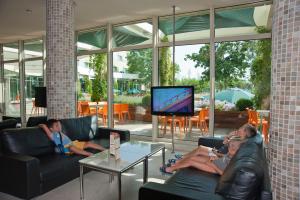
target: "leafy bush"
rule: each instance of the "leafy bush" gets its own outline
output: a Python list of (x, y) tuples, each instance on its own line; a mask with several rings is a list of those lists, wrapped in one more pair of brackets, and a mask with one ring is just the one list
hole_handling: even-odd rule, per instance
[(149, 94), (145, 95), (142, 99), (142, 106), (145, 107), (150, 107), (151, 105), (151, 96), (152, 95)]
[(251, 100), (247, 99), (240, 99), (236, 102), (236, 106), (239, 111), (243, 111), (247, 109), (245, 108), (253, 108), (253, 102)]

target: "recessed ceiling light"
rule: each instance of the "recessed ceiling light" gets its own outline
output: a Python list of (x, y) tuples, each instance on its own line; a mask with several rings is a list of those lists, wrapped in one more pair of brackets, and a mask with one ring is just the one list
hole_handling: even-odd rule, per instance
[(31, 9), (27, 9), (25, 10), (27, 14), (28, 13), (31, 14), (32, 12), (32, 10)]

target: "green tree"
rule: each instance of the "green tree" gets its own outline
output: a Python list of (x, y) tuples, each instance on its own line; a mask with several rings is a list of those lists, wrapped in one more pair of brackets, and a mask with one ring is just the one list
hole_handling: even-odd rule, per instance
[[(235, 83), (244, 78), (246, 73), (246, 70), (250, 68), (250, 64), (252, 59), (253, 59), (252, 46), (250, 41), (238, 41), (236, 42), (224, 42), (215, 44), (216, 52), (216, 67), (215, 71), (216, 77), (216, 87), (221, 90), (230, 87), (235, 87)], [(200, 67), (204, 69), (203, 73), (201, 78), (204, 80), (209, 81), (210, 69), (210, 52), (209, 45), (205, 45), (201, 47), (198, 53), (194, 53), (186, 56), (185, 60), (189, 59), (196, 62), (195, 67)]]
[[(270, 108), (270, 99), (271, 77), (271, 39), (263, 39), (265, 40), (261, 40), (255, 41), (254, 50), (256, 55), (255, 58), (252, 63), (251, 70), (251, 80), (254, 85), (254, 101), (255, 105), (257, 108), (268, 109)], [(264, 33), (269, 32), (271, 31), (267, 29), (262, 27), (258, 27), (257, 30), (258, 33)]]
[[(176, 74), (178, 71), (179, 73), (180, 69), (179, 65), (175, 63), (175, 68), (173, 67), (173, 63), (171, 57), (171, 49), (168, 47), (162, 47), (160, 50), (159, 68), (160, 80), (160, 85), (163, 86), (172, 85), (173, 83), (173, 73), (174, 69)], [(168, 42), (168, 38), (169, 37), (165, 36), (161, 39), (161, 42)]]
[(145, 86), (150, 87), (152, 78), (152, 49), (144, 49), (140, 50), (134, 50), (130, 51), (127, 55), (127, 59), (128, 71), (130, 73), (134, 73), (139, 75), (139, 78), (141, 78), (139, 82), (142, 84), (147, 85)]
[(95, 54), (90, 56), (89, 68), (94, 70), (95, 76), (92, 82), (92, 91), (91, 100), (94, 101), (99, 101), (106, 100), (107, 98), (107, 55), (105, 54)]
[(91, 94), (92, 94), (92, 82), (89, 78), (88, 76), (83, 76), (83, 78), (84, 86), (83, 91), (88, 93)]

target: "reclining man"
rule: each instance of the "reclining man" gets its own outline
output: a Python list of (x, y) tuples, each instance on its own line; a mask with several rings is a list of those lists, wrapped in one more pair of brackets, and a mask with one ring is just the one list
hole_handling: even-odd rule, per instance
[(227, 147), (229, 140), (232, 136), (239, 136), (242, 140), (256, 136), (257, 132), (256, 128), (253, 126), (249, 124), (245, 124), (236, 131), (234, 131), (225, 136), (223, 142), (223, 146), (219, 149), (218, 150), (216, 149), (204, 146), (201, 145), (189, 153), (183, 156), (183, 159), (190, 157), (197, 156), (195, 155), (202, 156), (217, 157), (218, 154), (226, 154), (227, 152)]
[(180, 160), (173, 165), (165, 169), (166, 173), (171, 173), (176, 170), (189, 167), (193, 167), (197, 169), (211, 173), (222, 175), (225, 169), (229, 163), (232, 157), (235, 155), (239, 148), (242, 143), (246, 141), (246, 140), (238, 136), (233, 136), (229, 139), (228, 144), (228, 153), (222, 156), (216, 157), (213, 158), (208, 156), (201, 156), (197, 155), (188, 157), (181, 160)]
[(172, 168), (169, 167), (161, 170), (168, 173), (174, 171), (174, 168), (177, 168), (177, 166), (181, 167), (180, 163), (184, 163), (185, 166), (186, 164), (186, 160), (190, 161), (191, 160), (196, 161), (196, 160), (200, 161), (204, 159), (204, 161), (211, 160), (218, 160), (220, 156), (224, 158), (222, 159), (226, 159), (228, 154), (225, 154), (229, 151), (228, 147), (230, 139), (234, 136), (235, 136), (239, 137), (241, 141), (243, 141), (248, 138), (254, 137), (257, 133), (256, 128), (249, 124), (246, 124), (241, 127), (240, 127), (238, 131), (231, 132), (229, 135), (225, 136), (223, 141), (223, 145), (220, 149), (222, 150), (216, 150), (216, 149), (204, 146), (201, 145), (189, 153), (183, 156), (183, 158), (176, 161), (176, 164), (172, 166)]

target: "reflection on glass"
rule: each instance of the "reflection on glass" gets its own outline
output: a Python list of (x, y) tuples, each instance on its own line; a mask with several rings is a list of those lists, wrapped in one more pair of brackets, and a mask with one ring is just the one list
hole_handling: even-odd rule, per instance
[(8, 64), (4, 64), (4, 93), (5, 111), (5, 115), (12, 116), (20, 116), (20, 93), (19, 74), (19, 67), (18, 63), (10, 63)]
[(102, 54), (98, 54), (78, 56), (77, 59), (78, 82), (77, 83), (77, 100), (78, 98), (77, 106), (77, 110), (78, 116), (97, 115), (98, 117), (98, 126), (107, 126), (107, 117), (108, 113), (107, 100), (107, 54), (103, 53)]
[(44, 108), (40, 108), (35, 106), (35, 87), (42, 87), (43, 85), (43, 62), (42, 60), (38, 60), (36, 61), (26, 61), (25, 64), (25, 87), (26, 107), (26, 114), (28, 117), (31, 116), (43, 115), (46, 113), (45, 112)]
[[(191, 117), (175, 117), (175, 127), (174, 131), (176, 139), (189, 140), (197, 141), (197, 138), (202, 135), (206, 135), (208, 131), (208, 124), (209, 118), (208, 114), (209, 100), (202, 97), (209, 95), (210, 88), (209, 83), (209, 50), (208, 45), (199, 44), (197, 45), (175, 46), (175, 67), (173, 67), (172, 49), (172, 47), (163, 47), (159, 49), (159, 75), (160, 85), (165, 86), (170, 86), (174, 84), (177, 86), (194, 86), (195, 95), (194, 100), (195, 100), (194, 105), (195, 116)], [(172, 118), (167, 116), (159, 116), (159, 137), (164, 137), (171, 138), (171, 130)], [(175, 80), (173, 80), (173, 74), (175, 71)]]
[[(178, 15), (176, 16), (175, 21), (175, 33), (176, 41), (190, 40), (201, 39), (208, 39), (210, 34), (209, 12), (208, 11), (206, 12), (197, 12), (192, 14)], [(169, 42), (173, 41), (173, 18), (172, 16), (169, 16), (165, 17), (160, 17), (159, 20), (159, 31), (160, 41), (163, 42)]]
[(24, 50), (25, 58), (27, 58), (42, 57), (43, 55), (43, 41), (41, 40), (35, 40), (31, 41), (25, 41), (24, 44)]
[(152, 42), (152, 24), (149, 22), (142, 22), (140, 23), (127, 25), (119, 26), (114, 26), (113, 29), (113, 47), (134, 46), (134, 45), (151, 44)]
[(101, 49), (107, 48), (107, 33), (106, 29), (102, 28), (96, 30), (85, 32), (80, 32), (78, 35), (77, 46), (77, 50), (78, 52), (83, 51), (100, 50)]
[(237, 36), (255, 34), (259, 33), (257, 27), (263, 27), (267, 29), (271, 29), (271, 21), (272, 17), (270, 17), (271, 13), (271, 5), (264, 5), (262, 6), (243, 8), (227, 9), (217, 10), (215, 14), (215, 25), (216, 29), (215, 31), (216, 37)]
[(9, 44), (4, 44), (3, 47), (3, 57), (4, 61), (13, 60), (18, 60), (18, 53), (19, 49), (18, 47), (18, 43), (11, 43)]
[(131, 130), (131, 134), (135, 134), (148, 136), (152, 136), (152, 117), (150, 111), (150, 92), (152, 76), (152, 49), (140, 49), (142, 50), (137, 50), (118, 52), (113, 53), (113, 59), (114, 99), (114, 107), (115, 127), (125, 129)]

